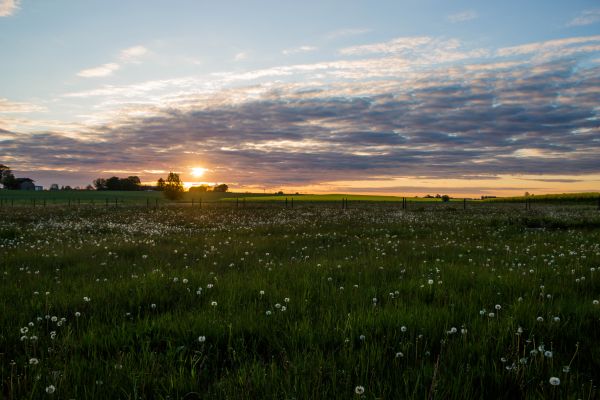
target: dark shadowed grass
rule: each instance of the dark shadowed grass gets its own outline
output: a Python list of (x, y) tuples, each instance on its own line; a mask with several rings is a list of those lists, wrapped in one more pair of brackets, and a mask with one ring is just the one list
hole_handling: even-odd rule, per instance
[[(600, 213), (588, 207), (544, 208), (528, 212), (491, 206), (464, 211), (437, 209), (413, 211), (373, 207), (366, 209), (196, 209), (24, 209), (5, 215), (0, 231), (0, 337), (3, 398), (347, 398), (469, 398), (595, 398), (600, 362), (600, 306), (593, 303), (600, 298), (600, 244)], [(357, 385), (366, 388), (362, 397), (354, 393)], [(559, 377), (560, 386), (550, 385), (550, 377)], [(56, 390), (52, 395), (45, 392), (52, 385)]]

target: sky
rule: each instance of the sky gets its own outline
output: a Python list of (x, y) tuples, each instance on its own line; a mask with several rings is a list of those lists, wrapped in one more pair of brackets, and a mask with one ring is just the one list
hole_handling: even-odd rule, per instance
[(0, 0), (0, 163), (10, 166), (18, 177), (29, 177), (47, 188), (51, 183), (84, 187), (99, 177), (136, 175), (149, 184), (174, 170), (188, 183), (226, 183), (235, 191), (289, 191), (305, 193), (448, 194), (455, 196), (510, 195), (595, 191), (600, 189), (600, 7), (599, 1), (490, 1), (432, 0), (356, 1), (318, 0), (290, 1), (118, 0), (88, 1), (66, 0)]

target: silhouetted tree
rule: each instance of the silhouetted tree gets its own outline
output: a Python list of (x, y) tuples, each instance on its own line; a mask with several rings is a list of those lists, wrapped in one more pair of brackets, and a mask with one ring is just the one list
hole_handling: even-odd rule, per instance
[(163, 191), (165, 187), (165, 181), (162, 177), (158, 179), (157, 184), (157, 188), (159, 191)]
[(178, 174), (170, 172), (166, 180), (164, 188), (164, 196), (170, 200), (177, 200), (182, 198), (184, 191), (182, 182)]
[[(102, 178), (97, 178), (97, 179), (93, 181), (93, 184), (96, 189), (97, 190), (101, 191), (103, 190), (107, 190), (106, 181), (106, 179)], [(52, 187), (51, 190), (53, 190)], [(56, 191), (58, 188), (57, 186), (57, 188)]]
[(227, 192), (228, 190), (228, 185), (226, 184), (221, 184), (214, 186), (213, 191), (216, 192)]
[(441, 196), (442, 201), (445, 202), (449, 202), (450, 198), (449, 196), (445, 194), (446, 195)]
[(2, 164), (0, 164), (0, 184), (2, 184), (5, 189), (17, 189), (18, 187), (18, 183), (11, 170), (9, 167)]
[(120, 190), (131, 191), (135, 191), (140, 190), (141, 186), (141, 182), (139, 177), (137, 176), (129, 176), (129, 177), (122, 179), (120, 179)]

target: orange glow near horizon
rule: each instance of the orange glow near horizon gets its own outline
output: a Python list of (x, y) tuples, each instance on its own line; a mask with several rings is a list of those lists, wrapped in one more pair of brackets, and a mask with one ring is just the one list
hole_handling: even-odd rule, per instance
[[(285, 184), (278, 186), (254, 184), (246, 184), (234, 178), (226, 179), (217, 179), (213, 181), (203, 181), (190, 179), (182, 182), (186, 190), (194, 186), (207, 185), (211, 187), (221, 183), (229, 184), (229, 191), (233, 193), (258, 193), (271, 194), (282, 191), (288, 194), (351, 194), (405, 196), (419, 196), (443, 194), (459, 198), (463, 197), (478, 198), (483, 195), (503, 197), (520, 196), (527, 192), (538, 195), (585, 192), (599, 192), (600, 175), (596, 174), (578, 176), (558, 175), (501, 175), (485, 179), (461, 179), (457, 178), (437, 179), (430, 177), (389, 177), (381, 176), (370, 179), (326, 181), (303, 185)], [(154, 185), (156, 180), (150, 179), (143, 184)]]

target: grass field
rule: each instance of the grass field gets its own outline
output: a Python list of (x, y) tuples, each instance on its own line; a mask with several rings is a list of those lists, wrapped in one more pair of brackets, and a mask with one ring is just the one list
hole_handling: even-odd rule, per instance
[(8, 399), (36, 398), (281, 399), (440, 399), (521, 398), (544, 399), (598, 399), (600, 372), (600, 213), (592, 207), (542, 207), (529, 211), (488, 205), (465, 211), (436, 207), (407, 211), (386, 207), (347, 210), (312, 207), (297, 209), (193, 209), (189, 207), (141, 208), (16, 208), (4, 211), (0, 232), (0, 337), (1, 397)]
[(489, 202), (525, 202), (525, 201), (549, 203), (554, 202), (588, 202), (586, 203), (597, 201), (600, 199), (600, 192), (584, 192), (582, 193), (574, 193), (552, 194), (529, 196), (502, 197), (486, 199), (482, 201)]

